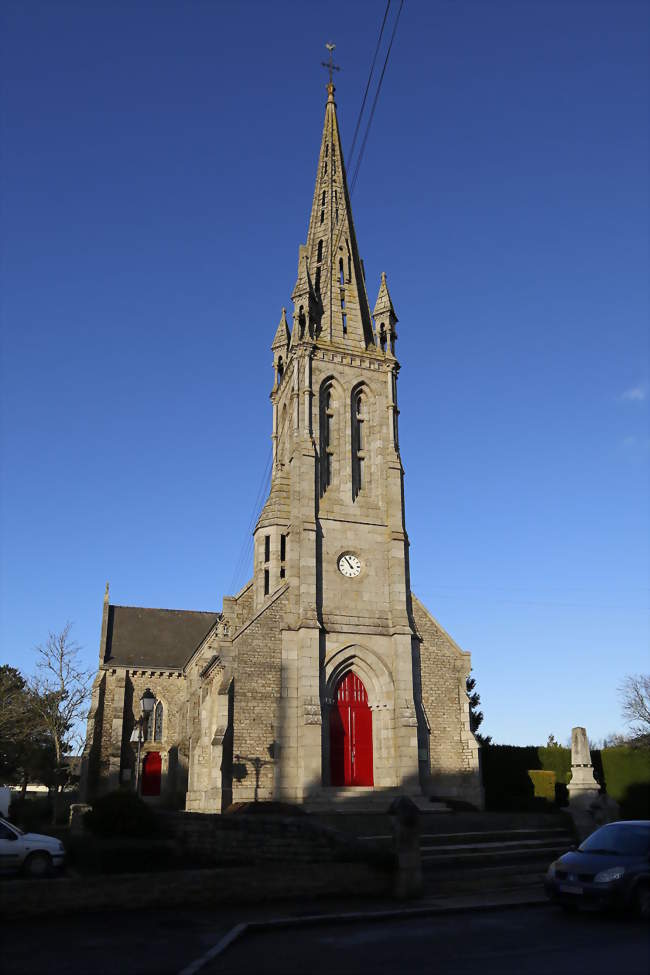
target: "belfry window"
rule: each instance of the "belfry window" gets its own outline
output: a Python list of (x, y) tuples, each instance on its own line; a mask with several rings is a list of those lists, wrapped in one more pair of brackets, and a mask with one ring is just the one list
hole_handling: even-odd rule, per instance
[(347, 316), (345, 308), (345, 299), (342, 297), (341, 302), (342, 326), (344, 336), (347, 334)]
[(366, 399), (363, 392), (357, 392), (354, 396), (353, 400), (352, 419), (353, 423), (352, 428), (353, 438), (352, 436), (353, 484), (353, 499), (365, 488), (365, 447), (366, 437), (364, 427), (366, 419)]
[(270, 559), (270, 536), (266, 535), (264, 539), (264, 563), (268, 563)]
[(342, 257), (339, 261), (339, 283), (342, 287), (345, 283), (344, 267), (343, 261)]
[(316, 294), (320, 292), (321, 269), (321, 268), (317, 266), (315, 277), (315, 288)]
[(326, 191), (323, 191), (322, 196), (321, 206), (324, 207), (326, 202)]
[(335, 405), (331, 388), (326, 388), (322, 402), (321, 423), (321, 484), (323, 492), (333, 483), (334, 445)]
[(280, 539), (280, 578), (284, 579), (286, 575), (286, 535), (281, 534)]
[(318, 242), (317, 253), (317, 261), (319, 264), (322, 260), (323, 248), (323, 241), (321, 238)]
[(156, 704), (154, 714), (154, 741), (159, 742), (163, 741), (163, 704), (159, 700)]

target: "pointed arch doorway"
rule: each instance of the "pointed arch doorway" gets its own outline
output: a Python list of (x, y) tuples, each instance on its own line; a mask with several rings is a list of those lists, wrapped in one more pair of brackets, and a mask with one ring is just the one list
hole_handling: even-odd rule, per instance
[(336, 691), (335, 702), (330, 711), (330, 782), (332, 786), (372, 786), (373, 780), (372, 713), (368, 704), (367, 693), (362, 681), (354, 672), (350, 671), (339, 681)]

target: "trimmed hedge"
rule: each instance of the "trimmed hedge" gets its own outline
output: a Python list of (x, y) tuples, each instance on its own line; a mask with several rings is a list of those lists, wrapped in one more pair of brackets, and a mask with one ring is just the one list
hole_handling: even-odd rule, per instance
[[(487, 810), (526, 810), (555, 807), (566, 804), (568, 796), (566, 787), (571, 777), (570, 763), (571, 757), (570, 749), (559, 746), (547, 747), (495, 745), (489, 744), (480, 749)], [(621, 747), (591, 751), (595, 778), (604, 790), (620, 804), (622, 818), (650, 818), (650, 748)]]
[(538, 748), (537, 751), (541, 769), (555, 773), (557, 783), (564, 784), (568, 784), (571, 774), (571, 749), (559, 746), (544, 746)]
[(556, 797), (556, 774), (554, 771), (540, 770), (529, 770), (529, 776), (533, 784), (535, 797), (547, 800), (553, 803)]
[(538, 804), (535, 800), (533, 784), (528, 770), (540, 768), (536, 748), (532, 746), (522, 746), (495, 745), (489, 744), (481, 748), (481, 763), (487, 810), (519, 810), (534, 809)]
[(621, 805), (621, 814), (628, 818), (650, 818), (650, 749), (622, 746), (603, 750), (600, 754), (607, 793)]

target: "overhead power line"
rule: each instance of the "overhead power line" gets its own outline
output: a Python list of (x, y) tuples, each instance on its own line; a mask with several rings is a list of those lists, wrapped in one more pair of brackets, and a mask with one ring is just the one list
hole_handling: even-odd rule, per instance
[[(369, 118), (365, 130), (360, 151), (357, 160), (352, 180), (348, 186), (348, 192), (351, 200), (358, 177), (373, 118), (375, 113), (381, 88), (386, 71), (404, 2), (404, 0), (400, 0), (400, 5), (396, 16), (378, 85), (375, 93)], [(342, 223), (339, 229), (331, 252), (323, 289), (325, 291), (329, 290), (334, 271), (334, 260), (343, 234), (344, 224)], [(372, 76), (376, 57), (383, 33), (386, 18), (390, 4), (389, 0), (381, 28), (377, 47), (371, 68), (365, 94), (355, 130), (355, 141), (361, 118)], [(352, 166), (351, 157), (348, 161), (351, 170)]]
[(376, 63), (377, 57), (380, 47), (384, 29), (390, 8), (391, 0), (388, 0), (383, 19), (368, 78), (352, 141), (348, 155), (348, 158), (351, 162), (353, 155), (358, 133), (370, 86)]
[(405, 0), (401, 0), (398, 12), (395, 21), (381, 74), (379, 80), (361, 148), (352, 180), (350, 190), (350, 197), (353, 194), (362, 160), (377, 104), (387, 66), (402, 10)]

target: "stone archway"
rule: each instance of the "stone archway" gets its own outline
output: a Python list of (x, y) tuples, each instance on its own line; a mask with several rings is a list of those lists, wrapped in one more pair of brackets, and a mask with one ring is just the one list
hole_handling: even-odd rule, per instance
[[(339, 786), (343, 785), (385, 787), (394, 786), (397, 782), (395, 765), (394, 734), (394, 686), (391, 671), (379, 655), (363, 645), (348, 645), (327, 655), (325, 662), (325, 689), (323, 715), (322, 756), (323, 785)], [(364, 706), (347, 715), (348, 724), (355, 720), (360, 723), (355, 734), (345, 725), (346, 717), (339, 712), (339, 691), (344, 688), (346, 680), (350, 682), (346, 691), (354, 693), (355, 680), (361, 687), (365, 696)], [(351, 750), (354, 742), (362, 747), (361, 764), (355, 771), (351, 763)], [(332, 750), (337, 748), (342, 749), (348, 748), (348, 753), (343, 752), (343, 766), (340, 749), (337, 757)], [(347, 729), (349, 733), (347, 744), (336, 740), (345, 734)], [(364, 748), (366, 765), (363, 769)]]

